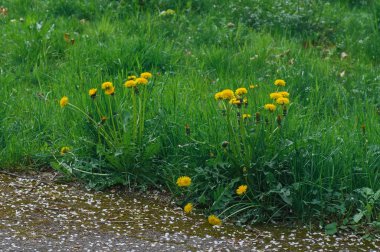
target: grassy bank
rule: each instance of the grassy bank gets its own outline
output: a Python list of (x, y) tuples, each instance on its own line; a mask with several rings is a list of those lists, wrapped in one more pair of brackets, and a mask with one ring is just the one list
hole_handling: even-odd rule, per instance
[[(241, 1), (234, 3), (227, 1), (116, 1), (21, 1), (0, 1), (9, 10), (0, 16), (2, 30), (0, 79), (2, 92), (0, 128), (1, 167), (27, 166), (38, 167), (49, 165), (63, 172), (83, 178), (92, 186), (100, 188), (118, 183), (143, 188), (152, 186), (169, 188), (183, 206), (191, 201), (196, 207), (223, 218), (235, 216), (241, 223), (291, 219), (308, 220), (316, 216), (325, 224), (333, 219), (345, 225), (365, 222), (377, 225), (379, 220), (380, 119), (379, 32), (380, 4), (376, 1), (289, 1), (285, 4), (269, 1)], [(247, 88), (247, 94), (235, 95), (241, 104), (215, 99), (215, 94), (224, 89)], [(129, 88), (124, 86), (129, 76), (138, 74), (150, 71), (153, 75), (148, 84)], [(278, 91), (289, 92), (289, 104), (278, 104), (268, 95)], [(176, 183), (179, 176), (189, 176), (192, 180), (191, 187), (180, 188)], [(115, 89), (114, 95), (104, 94), (100, 84), (105, 82), (112, 82)], [(247, 185), (247, 191), (237, 196), (236, 189), (241, 185)], [(69, 105), (60, 107), (59, 102), (64, 95), (68, 97)], [(92, 99), (88, 93), (91, 88), (97, 88), (97, 95)], [(266, 110), (263, 105), (274, 103), (276, 111)], [(278, 79), (286, 80), (285, 86), (273, 84)], [(66, 155), (60, 155), (61, 147), (68, 147)]]

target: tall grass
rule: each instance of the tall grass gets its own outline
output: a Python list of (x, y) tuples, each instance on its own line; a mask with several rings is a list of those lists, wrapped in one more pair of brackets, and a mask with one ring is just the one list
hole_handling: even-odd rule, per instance
[[(100, 187), (120, 183), (138, 186), (165, 186), (175, 193), (181, 193), (174, 182), (181, 175), (191, 176), (193, 183), (188, 193), (181, 198), (184, 203), (191, 201), (225, 217), (237, 215), (242, 222), (280, 219), (288, 216), (309, 219), (313, 216), (329, 217), (334, 216), (342, 221), (365, 211), (368, 221), (378, 220), (379, 201), (377, 196), (370, 211), (364, 203), (369, 194), (362, 188), (369, 188), (375, 193), (379, 189), (380, 145), (379, 110), (380, 106), (379, 48), (379, 4), (375, 1), (325, 1), (317, 4), (313, 1), (241, 1), (233, 3), (226, 1), (84, 1), (30, 1), (0, 1), (10, 11), (0, 18), (2, 28), (0, 77), (2, 98), (0, 126), (0, 163), (2, 167), (48, 165), (84, 178), (92, 185)], [(137, 119), (133, 115), (133, 101), (126, 97), (123, 85), (128, 75), (150, 70), (154, 76), (154, 83), (149, 88), (149, 97), (146, 101), (143, 142), (149, 150), (149, 155), (134, 154), (125, 160), (115, 148), (106, 155), (94, 141), (97, 137), (84, 115), (90, 113), (93, 105), (87, 91), (107, 81), (114, 82), (117, 113), (111, 115), (122, 124), (134, 125)], [(215, 93), (226, 88), (236, 89), (240, 87), (248, 88), (248, 106), (243, 111), (252, 115), (248, 123), (240, 124), (231, 110), (230, 129), (223, 110), (214, 98)], [(262, 107), (271, 100), (267, 94), (275, 90), (273, 83), (277, 79), (286, 79), (286, 89), (291, 95), (287, 117), (277, 129), (276, 114), (269, 114)], [(85, 114), (61, 108), (58, 102), (65, 94)], [(248, 184), (248, 193), (243, 197), (237, 196), (235, 190), (240, 184)], [(270, 122), (268, 127), (254, 122), (257, 111)], [(138, 163), (132, 177), (122, 175), (125, 167), (131, 167)], [(71, 154), (61, 158), (59, 151), (62, 146), (70, 146)], [(168, 8), (175, 10), (176, 15), (158, 15)], [(240, 145), (241, 138), (230, 139), (237, 128), (244, 144)], [(224, 140), (232, 144), (227, 148), (221, 147)], [(112, 135), (122, 132), (112, 126)], [(110, 175), (104, 176), (88, 175), (89, 172)]]

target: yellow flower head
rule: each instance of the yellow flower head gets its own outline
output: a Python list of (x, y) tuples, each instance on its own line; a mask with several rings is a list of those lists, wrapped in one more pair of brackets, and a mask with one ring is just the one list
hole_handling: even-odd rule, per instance
[(270, 112), (274, 112), (276, 108), (277, 107), (273, 104), (265, 104), (264, 107), (264, 109), (270, 111)]
[(107, 90), (112, 88), (113, 86), (112, 82), (105, 82), (101, 85), (103, 90)]
[(149, 81), (145, 78), (139, 77), (141, 78), (138, 78), (135, 80), (137, 84), (139, 84), (146, 85), (148, 82)]
[(274, 84), (277, 86), (285, 86), (286, 84), (286, 82), (285, 81), (281, 79), (276, 79), (278, 80), (275, 80)]
[(147, 79), (152, 78), (152, 74), (149, 72), (143, 72), (145, 73), (141, 73), (140, 76), (142, 78), (143, 78)]
[(287, 98), (281, 97), (277, 99), (276, 98), (276, 103), (282, 105), (289, 104), (289, 99)]
[(221, 92), (222, 99), (226, 100), (230, 100), (235, 97), (234, 94), (234, 92), (230, 89), (226, 89)]
[(60, 100), (60, 102), (59, 102), (61, 107), (63, 108), (64, 107), (69, 103), (69, 100), (67, 96), (63, 96)]
[(208, 218), (208, 222), (212, 225), (221, 225), (222, 223), (222, 222), (218, 217), (214, 215), (210, 215)]
[(216, 93), (214, 97), (215, 97), (216, 100), (222, 100), (223, 99), (222, 94), (222, 92), (217, 92), (219, 93)]
[(115, 87), (111, 86), (113, 87), (111, 87), (105, 90), (105, 94), (110, 95), (114, 95), (115, 91)]
[(89, 91), (89, 95), (91, 98), (95, 98), (97, 93), (97, 89), (95, 88), (91, 88)]
[(238, 88), (237, 90), (236, 88), (235, 94), (239, 96), (246, 94), (248, 93), (246, 92), (248, 92), (246, 88)]
[(242, 195), (246, 193), (248, 186), (246, 185), (241, 185), (236, 189), (236, 193), (239, 195)]
[(188, 213), (192, 212), (193, 208), (193, 207), (192, 203), (187, 203), (184, 207), (184, 212), (188, 214)]
[(128, 88), (135, 87), (137, 83), (136, 82), (135, 80), (127, 80), (124, 85), (124, 86)]
[(127, 80), (136, 80), (137, 77), (135, 75), (131, 75), (127, 77)]
[(282, 97), (281, 93), (277, 92), (273, 93), (270, 93), (270, 98), (275, 100), (281, 97)]
[(66, 146), (65, 146), (61, 148), (60, 153), (62, 155), (63, 155), (69, 152), (70, 150), (70, 148)]
[(248, 87), (251, 89), (253, 89), (257, 87), (258, 86), (256, 86), (253, 84), (252, 84)]
[(281, 91), (283, 92), (278, 92), (281, 96), (286, 98), (289, 97), (289, 93), (285, 91)]
[(247, 119), (252, 117), (251, 116), (250, 114), (243, 114), (243, 119)]
[(178, 183), (176, 184), (180, 187), (187, 187), (191, 185), (191, 178), (187, 176), (182, 176), (178, 178), (176, 183)]
[(236, 98), (232, 98), (229, 102), (231, 104), (236, 105), (240, 105), (241, 104), (241, 100)]

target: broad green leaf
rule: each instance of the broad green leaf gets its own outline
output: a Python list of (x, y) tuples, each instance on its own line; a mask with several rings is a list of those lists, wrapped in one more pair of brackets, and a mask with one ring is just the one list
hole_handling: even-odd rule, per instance
[(337, 231), (337, 223), (335, 222), (328, 224), (325, 226), (325, 233), (328, 235), (335, 235), (333, 234), (337, 233), (338, 229)]
[(358, 212), (360, 213), (355, 214), (353, 218), (353, 220), (356, 224), (357, 223), (361, 220), (364, 215), (363, 212)]

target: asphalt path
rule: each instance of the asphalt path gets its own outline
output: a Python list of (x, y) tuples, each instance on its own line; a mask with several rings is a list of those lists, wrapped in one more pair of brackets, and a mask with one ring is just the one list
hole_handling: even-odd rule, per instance
[(313, 232), (302, 227), (291, 229), (272, 225), (249, 228), (238, 227), (225, 223), (220, 227), (214, 227), (207, 223), (205, 216), (196, 213), (186, 214), (172, 202), (159, 193), (139, 194), (118, 190), (113, 190), (105, 192), (94, 192), (74, 184), (64, 184), (56, 182), (57, 174), (49, 173), (30, 175), (8, 174), (0, 173), (0, 251), (185, 251), (380, 251), (380, 240), (367, 241), (354, 234), (347, 234), (339, 236), (327, 236), (320, 232)]

